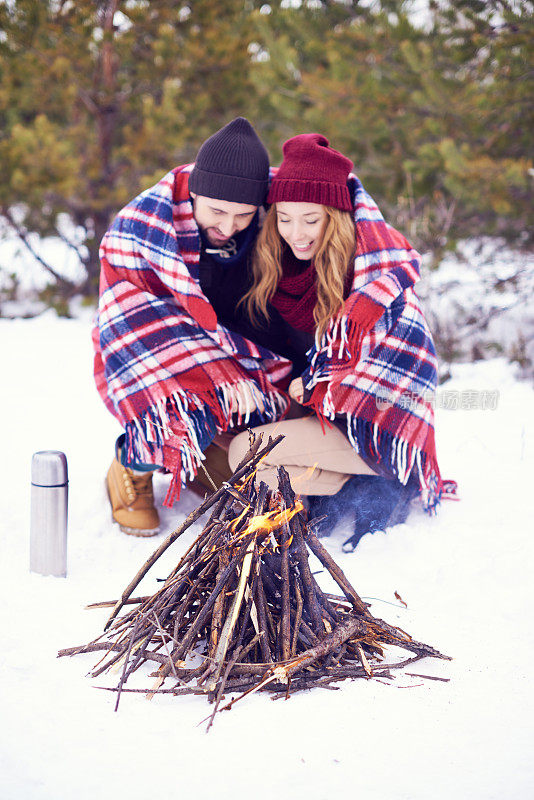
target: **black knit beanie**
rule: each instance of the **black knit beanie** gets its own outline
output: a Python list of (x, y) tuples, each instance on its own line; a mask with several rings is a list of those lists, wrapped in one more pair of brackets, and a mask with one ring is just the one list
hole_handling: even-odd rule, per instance
[(242, 117), (237, 117), (205, 141), (200, 148), (195, 164), (189, 178), (189, 190), (201, 196), (259, 206), (264, 203), (268, 188), (269, 158), (267, 151), (248, 120)]

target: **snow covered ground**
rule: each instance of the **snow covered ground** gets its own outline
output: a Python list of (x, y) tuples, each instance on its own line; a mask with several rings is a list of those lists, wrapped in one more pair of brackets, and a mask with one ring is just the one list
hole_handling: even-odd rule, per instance
[[(453, 661), (424, 660), (412, 671), (445, 678), (450, 682), (431, 681), (398, 673), (392, 683), (360, 680), (340, 683), (337, 692), (319, 689), (274, 702), (266, 695), (253, 695), (218, 717), (208, 735), (199, 723), (211, 710), (203, 698), (160, 696), (148, 702), (143, 695), (123, 694), (118, 714), (113, 712), (114, 694), (93, 688), (107, 680), (86, 677), (97, 656), (56, 659), (59, 648), (85, 643), (100, 633), (107, 611), (84, 610), (85, 603), (116, 598), (151, 552), (198, 502), (186, 491), (178, 509), (163, 512), (163, 533), (151, 541), (127, 537), (111, 523), (103, 483), (118, 428), (92, 387), (89, 319), (64, 320), (49, 312), (33, 320), (0, 321), (3, 455), (1, 460), (0, 609), (0, 797), (9, 800), (92, 800), (96, 798), (169, 798), (300, 797), (317, 800), (356, 796), (375, 800), (526, 799), (534, 796), (532, 663), (534, 655), (531, 614), (533, 595), (532, 481), (534, 460), (534, 391), (515, 379), (513, 368), (500, 359), (453, 367), (453, 377), (443, 388), (449, 408), (437, 409), (438, 450), (444, 476), (458, 480), (461, 503), (446, 502), (435, 520), (414, 509), (407, 523), (365, 538), (352, 556), (340, 552), (347, 531), (340, 530), (324, 542), (364, 598), (372, 598), (372, 612), (453, 657)], [(40, 449), (62, 449), (68, 457), (70, 481), (69, 556), (66, 580), (29, 574), (30, 456)], [(140, 592), (153, 592), (156, 578), (166, 576), (195, 532), (175, 544), (143, 582)], [(162, 499), (168, 478), (157, 475), (157, 496)], [(407, 610), (395, 599), (395, 591), (409, 604)], [(496, 408), (481, 409), (483, 396)], [(136, 685), (151, 685), (148, 676)]]

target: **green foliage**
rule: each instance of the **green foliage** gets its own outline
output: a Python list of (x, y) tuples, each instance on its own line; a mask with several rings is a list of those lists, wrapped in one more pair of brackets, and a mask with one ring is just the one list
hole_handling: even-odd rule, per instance
[(259, 44), (277, 55), (273, 63), (259, 63), (254, 77), (270, 117), (277, 114), (282, 123), (273, 128), (288, 135), (307, 130), (317, 130), (330, 137), (331, 144), (352, 157), (358, 174), (389, 217), (411, 236), (418, 247), (436, 249), (455, 238), (482, 233), (503, 235), (516, 242), (532, 236), (532, 149), (534, 125), (532, 82), (533, 3), (527, 2), (441, 2), (432, 2), (426, 26), (414, 25), (411, 2), (375, 3), (368, 9), (360, 9), (357, 3), (316, 5), (312, 8), (279, 8), (263, 22), (264, 35)]
[(234, 116), (246, 113), (252, 91), (248, 76), (249, 57), (246, 46), (250, 14), (240, 0), (197, 0), (189, 5), (163, 0), (149, 2), (110, 0), (106, 2), (21, 0), (0, 4), (0, 210), (7, 217), (12, 206), (26, 210), (20, 231), (56, 232), (58, 215), (67, 211), (74, 223), (87, 231), (85, 263), (88, 276), (82, 291), (93, 294), (98, 286), (98, 245), (115, 212), (138, 192), (175, 165), (192, 159), (201, 141)]
[[(457, 1), (432, 0), (425, 26), (413, 23), (412, 2), (376, 1), (363, 7), (355, 0), (304, 0), (297, 2), (249, 0), (75, 0), (0, 0), (0, 212), (13, 224), (12, 208), (17, 207), (20, 232), (55, 233), (61, 212), (86, 231), (86, 250), (80, 252), (88, 274), (81, 291), (89, 295), (97, 291), (99, 241), (117, 210), (173, 166), (192, 160), (202, 140), (239, 113), (250, 118), (269, 148), (273, 163), (280, 162), (282, 141), (303, 131), (319, 131), (354, 160), (357, 173), (384, 211), (419, 247), (436, 249), (461, 236), (496, 232), (517, 242), (532, 234), (532, 141), (534, 128), (532, 90), (533, 3), (526, 0)], [(81, 288), (56, 279), (64, 296)]]
[(68, 301), (61, 289), (56, 285), (50, 284), (38, 293), (38, 299), (44, 303), (49, 308), (53, 309), (59, 317), (70, 318), (71, 315)]

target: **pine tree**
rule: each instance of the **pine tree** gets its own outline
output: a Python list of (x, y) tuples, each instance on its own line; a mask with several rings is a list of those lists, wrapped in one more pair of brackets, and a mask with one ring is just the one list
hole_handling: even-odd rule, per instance
[(280, 162), (282, 141), (295, 134), (317, 130), (353, 159), (356, 171), (390, 219), (420, 247), (436, 249), (450, 239), (482, 233), (500, 233), (522, 243), (532, 239), (532, 143), (534, 127), (532, 93), (533, 3), (528, 0), (430, 0), (426, 24), (414, 23), (411, 0), (380, 0), (362, 5), (356, 0), (197, 0), (178, 4), (170, 0), (0, 0), (0, 213), (31, 247), (27, 233), (61, 234), (62, 213), (87, 235), (79, 253), (87, 272), (82, 287), (65, 282), (50, 263), (51, 278), (63, 294), (97, 292), (99, 241), (117, 210), (175, 165), (192, 160), (202, 140), (239, 113), (250, 118), (269, 148), (273, 163)]
[(525, 244), (525, 232), (532, 231), (532, 145), (534, 126), (532, 110), (532, 43), (534, 30), (531, 2), (475, 2), (431, 2), (424, 26), (413, 20), (413, 3), (381, 1), (364, 8), (355, 3), (326, 3), (278, 4), (259, 26), (259, 55), (254, 76), (265, 117), (270, 120), (266, 136), (279, 132), (285, 138), (308, 129), (326, 134), (334, 146), (351, 156), (358, 174), (391, 220), (404, 230), (420, 248), (435, 249), (462, 236), (498, 233)]
[(56, 285), (65, 296), (81, 290), (88, 295), (96, 293), (99, 270), (98, 245), (114, 214), (135, 195), (177, 164), (192, 160), (202, 140), (239, 113), (245, 115), (251, 91), (247, 68), (250, 60), (247, 48), (250, 13), (239, 0), (199, 0), (184, 6), (168, 0), (107, 0), (99, 3), (86, 0), (21, 0), (0, 4), (0, 108), (0, 212), (28, 243), (27, 232), (61, 235), (58, 220), (63, 212), (86, 231), (85, 247), (79, 251), (88, 276), (81, 287), (62, 279), (52, 263), (47, 266)]

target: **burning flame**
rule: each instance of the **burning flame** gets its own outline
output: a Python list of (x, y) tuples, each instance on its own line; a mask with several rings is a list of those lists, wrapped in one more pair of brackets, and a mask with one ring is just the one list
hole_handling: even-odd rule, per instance
[(261, 515), (256, 516), (251, 519), (245, 530), (246, 534), (262, 530), (269, 532), (274, 530), (289, 522), (290, 519), (298, 513), (303, 510), (304, 506), (299, 500), (292, 508), (279, 510), (276, 509)]
[(318, 461), (316, 463), (309, 467), (300, 475), (296, 477), (292, 477), (292, 484), (296, 484), (300, 482), (306, 481), (310, 479), (318, 467)]
[(233, 520), (231, 528), (232, 532), (235, 532), (236, 528), (240, 522), (249, 510), (250, 506), (245, 506), (239, 516)]
[[(305, 508), (300, 501), (297, 501), (293, 507), (286, 509), (275, 509), (263, 514), (252, 517), (243, 531), (240, 532), (235, 541), (237, 541), (253, 533), (259, 532), (272, 533), (277, 529), (289, 523), (290, 519)], [(232, 524), (232, 530), (234, 533), (237, 526), (249, 509), (245, 508)], [(273, 547), (279, 547), (273, 536)], [(292, 539), (292, 535), (286, 545), (290, 546)]]

